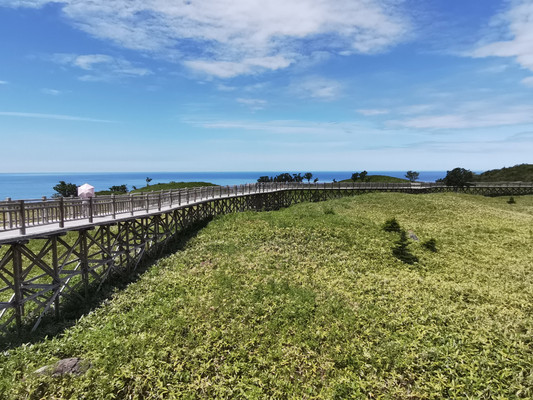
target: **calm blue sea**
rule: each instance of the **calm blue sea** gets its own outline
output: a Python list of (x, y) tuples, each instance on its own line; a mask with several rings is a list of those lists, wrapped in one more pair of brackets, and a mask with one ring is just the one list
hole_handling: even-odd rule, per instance
[[(151, 184), (162, 183), (173, 181), (182, 181), (186, 182), (195, 181), (209, 182), (220, 185), (233, 185), (256, 182), (259, 177), (264, 175), (273, 176), (281, 172), (264, 171), (262, 172), (170, 172), (96, 173), (0, 173), (0, 199), (10, 198), (15, 199), (36, 199), (45, 196), (50, 197), (54, 192), (53, 187), (61, 180), (78, 185), (89, 183), (97, 190), (107, 190), (110, 186), (126, 184), (130, 190), (134, 186), (141, 187), (145, 186), (147, 177), (152, 178)], [(319, 178), (319, 182), (330, 182), (334, 179), (339, 180), (348, 179), (354, 171), (311, 171), (315, 177)], [(420, 181), (433, 182), (437, 179), (445, 177), (447, 171), (420, 171)], [(404, 178), (406, 171), (368, 171), (369, 175), (378, 174)]]

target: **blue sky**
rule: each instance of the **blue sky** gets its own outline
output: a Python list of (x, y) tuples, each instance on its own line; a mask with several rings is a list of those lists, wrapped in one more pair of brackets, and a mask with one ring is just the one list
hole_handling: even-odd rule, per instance
[(442, 1), (404, 0), (103, 0), (1, 0), (0, 5), (0, 172), (162, 171), (317, 170), (446, 170), (459, 166), (477, 171), (533, 162), (533, 0), (450, 0)]

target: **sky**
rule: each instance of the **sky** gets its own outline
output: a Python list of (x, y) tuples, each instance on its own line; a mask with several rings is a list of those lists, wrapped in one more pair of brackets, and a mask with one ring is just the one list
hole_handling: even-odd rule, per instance
[(458, 167), (479, 171), (533, 162), (533, 0), (90, 0), (0, 0), (0, 173), (26, 172), (187, 171), (449, 170)]

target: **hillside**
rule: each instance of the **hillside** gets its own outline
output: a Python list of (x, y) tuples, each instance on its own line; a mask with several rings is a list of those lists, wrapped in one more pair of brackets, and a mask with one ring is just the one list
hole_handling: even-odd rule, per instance
[[(60, 336), (0, 353), (0, 399), (116, 398), (121, 399), (231, 398), (416, 399), (471, 398), (533, 398), (531, 336), (533, 329), (533, 273), (531, 269), (531, 227), (533, 223), (533, 196), (515, 197), (517, 204), (507, 205), (507, 199), (455, 194), (414, 195), (387, 193), (376, 193), (318, 203), (305, 203), (274, 212), (232, 214), (215, 219), (180, 251), (157, 262), (148, 272)], [(392, 248), (400, 235), (382, 230), (384, 222), (392, 217), (420, 238), (419, 242), (411, 240), (409, 247), (420, 261), (412, 266), (393, 257)], [(79, 376), (38, 376), (33, 371), (67, 357), (79, 357), (91, 363), (88, 372)], [(421, 243), (433, 237), (436, 241), (437, 252), (427, 251)]]
[[(395, 183), (410, 182), (406, 179), (398, 178), (389, 176), (381, 175), (367, 175), (365, 178), (364, 182), (378, 182)], [(350, 179), (345, 179), (341, 181), (339, 182), (354, 182)], [(355, 182), (362, 182), (359, 180)]]
[(533, 182), (533, 164), (521, 164), (511, 167), (491, 170), (487, 171), (475, 176), (475, 181), (482, 182), (516, 181)]
[(155, 191), (164, 190), (177, 189), (197, 187), (212, 186), (218, 186), (212, 183), (204, 182), (175, 182), (173, 181), (168, 183), (160, 183), (154, 184), (133, 190), (129, 193), (134, 193)]

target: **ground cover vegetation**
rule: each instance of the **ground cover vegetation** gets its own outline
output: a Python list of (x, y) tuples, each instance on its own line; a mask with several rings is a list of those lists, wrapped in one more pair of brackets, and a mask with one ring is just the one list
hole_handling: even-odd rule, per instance
[[(160, 260), (139, 279), (59, 336), (0, 352), (0, 398), (12, 399), (197, 398), (345, 398), (424, 399), (461, 398), (484, 399), (533, 398), (533, 279), (531, 249), (533, 234), (533, 196), (515, 196), (516, 204), (507, 204), (508, 198), (491, 198), (453, 193), (417, 195), (393, 193), (373, 193), (319, 203), (305, 203), (275, 212), (233, 214), (216, 218), (180, 251)], [(67, 357), (79, 357), (91, 364), (85, 374), (56, 376), (34, 374), (37, 369)], [(402, 231), (415, 233), (420, 242), (407, 238), (409, 249), (419, 260), (409, 265), (392, 255), (399, 231), (383, 229), (394, 220)], [(424, 244), (432, 240), (439, 251), (429, 251)]]
[(491, 170), (487, 171), (475, 176), (474, 180), (482, 182), (514, 181), (533, 182), (533, 164), (520, 164), (512, 167)]
[(363, 180), (359, 177), (357, 177), (355, 181), (351, 178), (342, 180), (339, 182), (370, 182), (377, 183), (375, 182), (390, 183), (404, 183), (409, 181), (406, 179), (393, 177), (385, 175), (365, 175)]
[(172, 181), (168, 183), (159, 183), (151, 185), (148, 185), (144, 187), (135, 189), (129, 193), (136, 193), (156, 191), (164, 190), (177, 189), (189, 188), (211, 186), (219, 186), (212, 183), (206, 182), (176, 182)]

